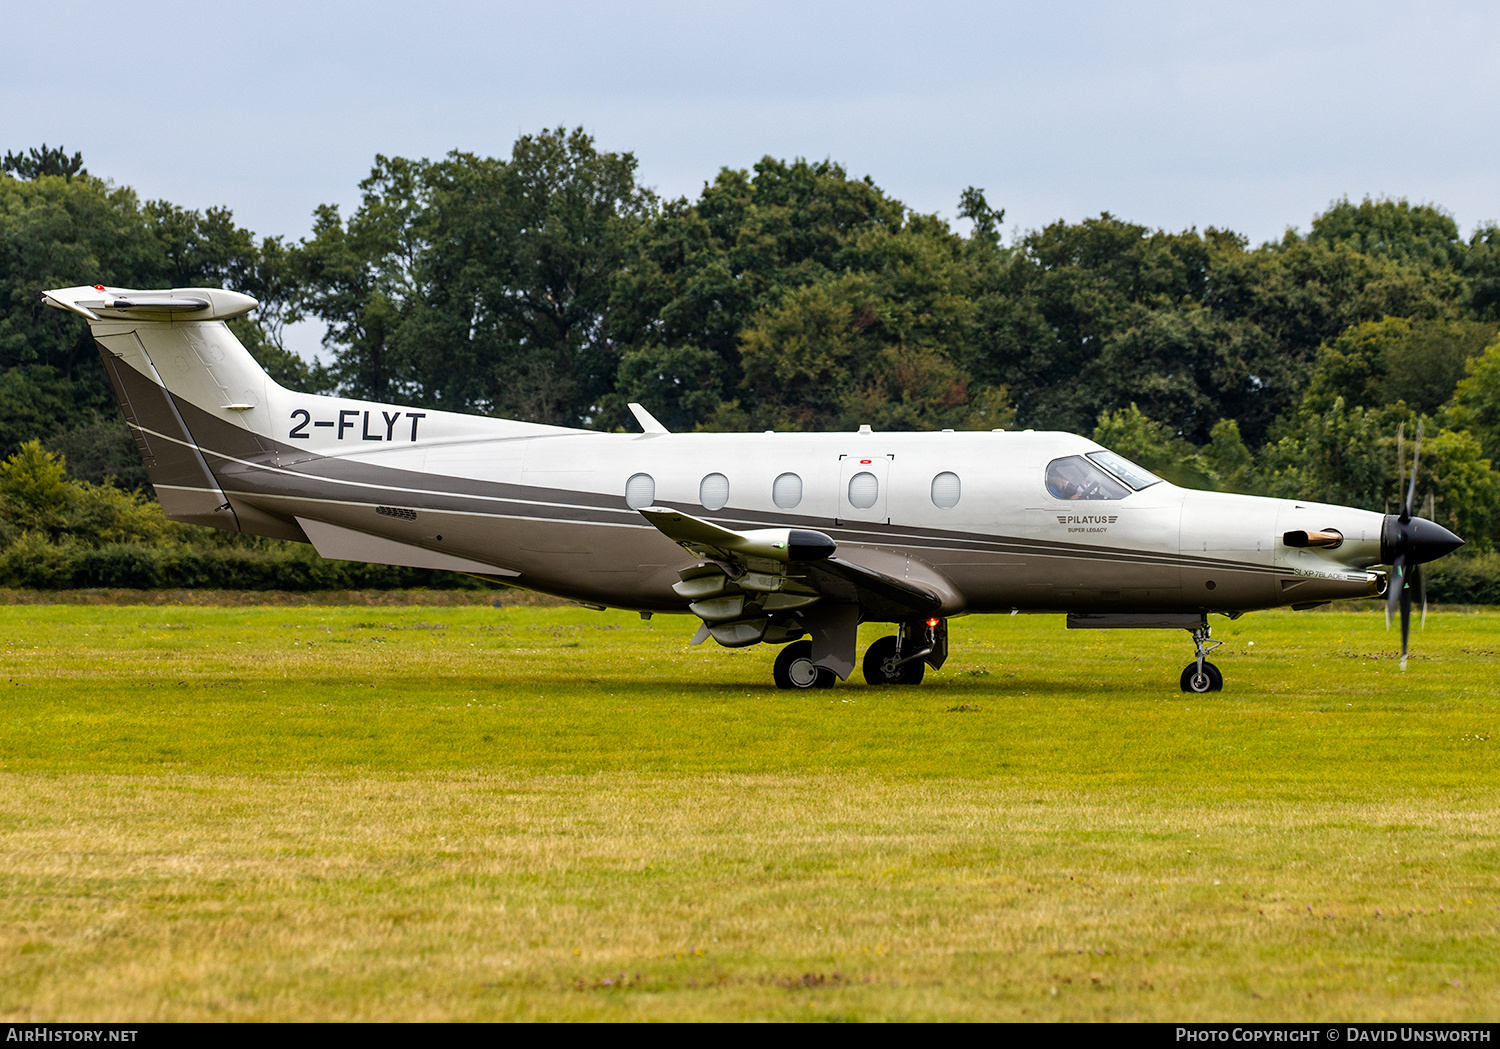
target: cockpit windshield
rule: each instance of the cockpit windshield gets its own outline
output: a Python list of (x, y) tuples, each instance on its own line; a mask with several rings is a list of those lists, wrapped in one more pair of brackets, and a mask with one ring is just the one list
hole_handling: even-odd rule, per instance
[(1138, 491), (1161, 482), (1161, 478), (1111, 451), (1102, 450), (1097, 452), (1088, 453), (1088, 458), (1093, 460), (1132, 488)]
[(1054, 460), (1047, 466), (1046, 485), (1049, 492), (1055, 498), (1065, 500), (1113, 500), (1122, 499), (1131, 494), (1131, 489), (1122, 484), (1099, 467), (1082, 456), (1072, 456)]

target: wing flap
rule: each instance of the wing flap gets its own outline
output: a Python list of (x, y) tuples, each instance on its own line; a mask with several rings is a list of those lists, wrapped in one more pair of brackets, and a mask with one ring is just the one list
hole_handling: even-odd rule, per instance
[(808, 580), (819, 592), (842, 602), (859, 604), (870, 619), (897, 619), (937, 612), (942, 605), (942, 597), (931, 591), (840, 558), (830, 558), (806, 568)]

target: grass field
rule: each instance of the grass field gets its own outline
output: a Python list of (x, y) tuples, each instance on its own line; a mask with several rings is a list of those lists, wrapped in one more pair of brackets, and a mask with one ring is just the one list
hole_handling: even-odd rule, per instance
[(687, 648), (692, 622), (559, 607), (142, 606), (11, 604), (0, 608), (0, 1017), (6, 1020), (397, 1019), (734, 1019), (1496, 1020), (1500, 1011), (1500, 764), (1496, 762), (1500, 613), (1444, 611), (1431, 619), (1403, 676), (1379, 612), (1264, 613), (1215, 626), (1227, 691), (1209, 698), (1176, 690), (1191, 647), (1184, 632), (1065, 632), (1058, 616), (954, 620), (950, 663), (918, 689), (874, 690), (857, 683), (797, 696), (769, 687), (770, 649)]

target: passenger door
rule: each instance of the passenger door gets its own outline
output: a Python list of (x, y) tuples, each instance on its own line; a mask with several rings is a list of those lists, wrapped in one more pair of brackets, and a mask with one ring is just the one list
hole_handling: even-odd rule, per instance
[(861, 453), (840, 455), (839, 513), (838, 520), (840, 524), (847, 522), (890, 523), (887, 505), (890, 456)]

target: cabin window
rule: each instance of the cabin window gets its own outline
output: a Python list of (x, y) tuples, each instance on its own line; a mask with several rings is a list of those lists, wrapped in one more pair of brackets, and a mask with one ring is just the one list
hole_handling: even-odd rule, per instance
[(640, 509), (651, 506), (654, 502), (655, 496), (655, 489), (654, 480), (651, 475), (644, 473), (638, 473), (631, 476), (627, 481), (625, 494), (627, 506), (633, 509)]
[(879, 483), (874, 474), (867, 472), (861, 472), (854, 475), (849, 482), (848, 493), (849, 504), (858, 509), (871, 509), (877, 501), (879, 490)]
[(721, 510), (727, 503), (729, 499), (729, 482), (726, 476), (720, 473), (712, 473), (705, 476), (700, 483), (700, 503), (706, 510)]
[(1160, 482), (1161, 478), (1110, 450), (1088, 453), (1088, 458), (1094, 461), (1131, 487), (1138, 491)]
[(802, 500), (803, 490), (803, 482), (799, 475), (792, 473), (783, 473), (777, 477), (773, 483), (773, 502), (779, 509), (792, 509), (798, 506)]
[(961, 483), (957, 474), (950, 472), (944, 472), (934, 476), (931, 487), (931, 498), (934, 505), (942, 509), (950, 509), (957, 505), (961, 496)]
[(1131, 489), (1122, 484), (1083, 456), (1073, 456), (1054, 460), (1048, 465), (1046, 473), (1046, 488), (1054, 498), (1065, 500), (1115, 500), (1124, 498), (1131, 494)]

